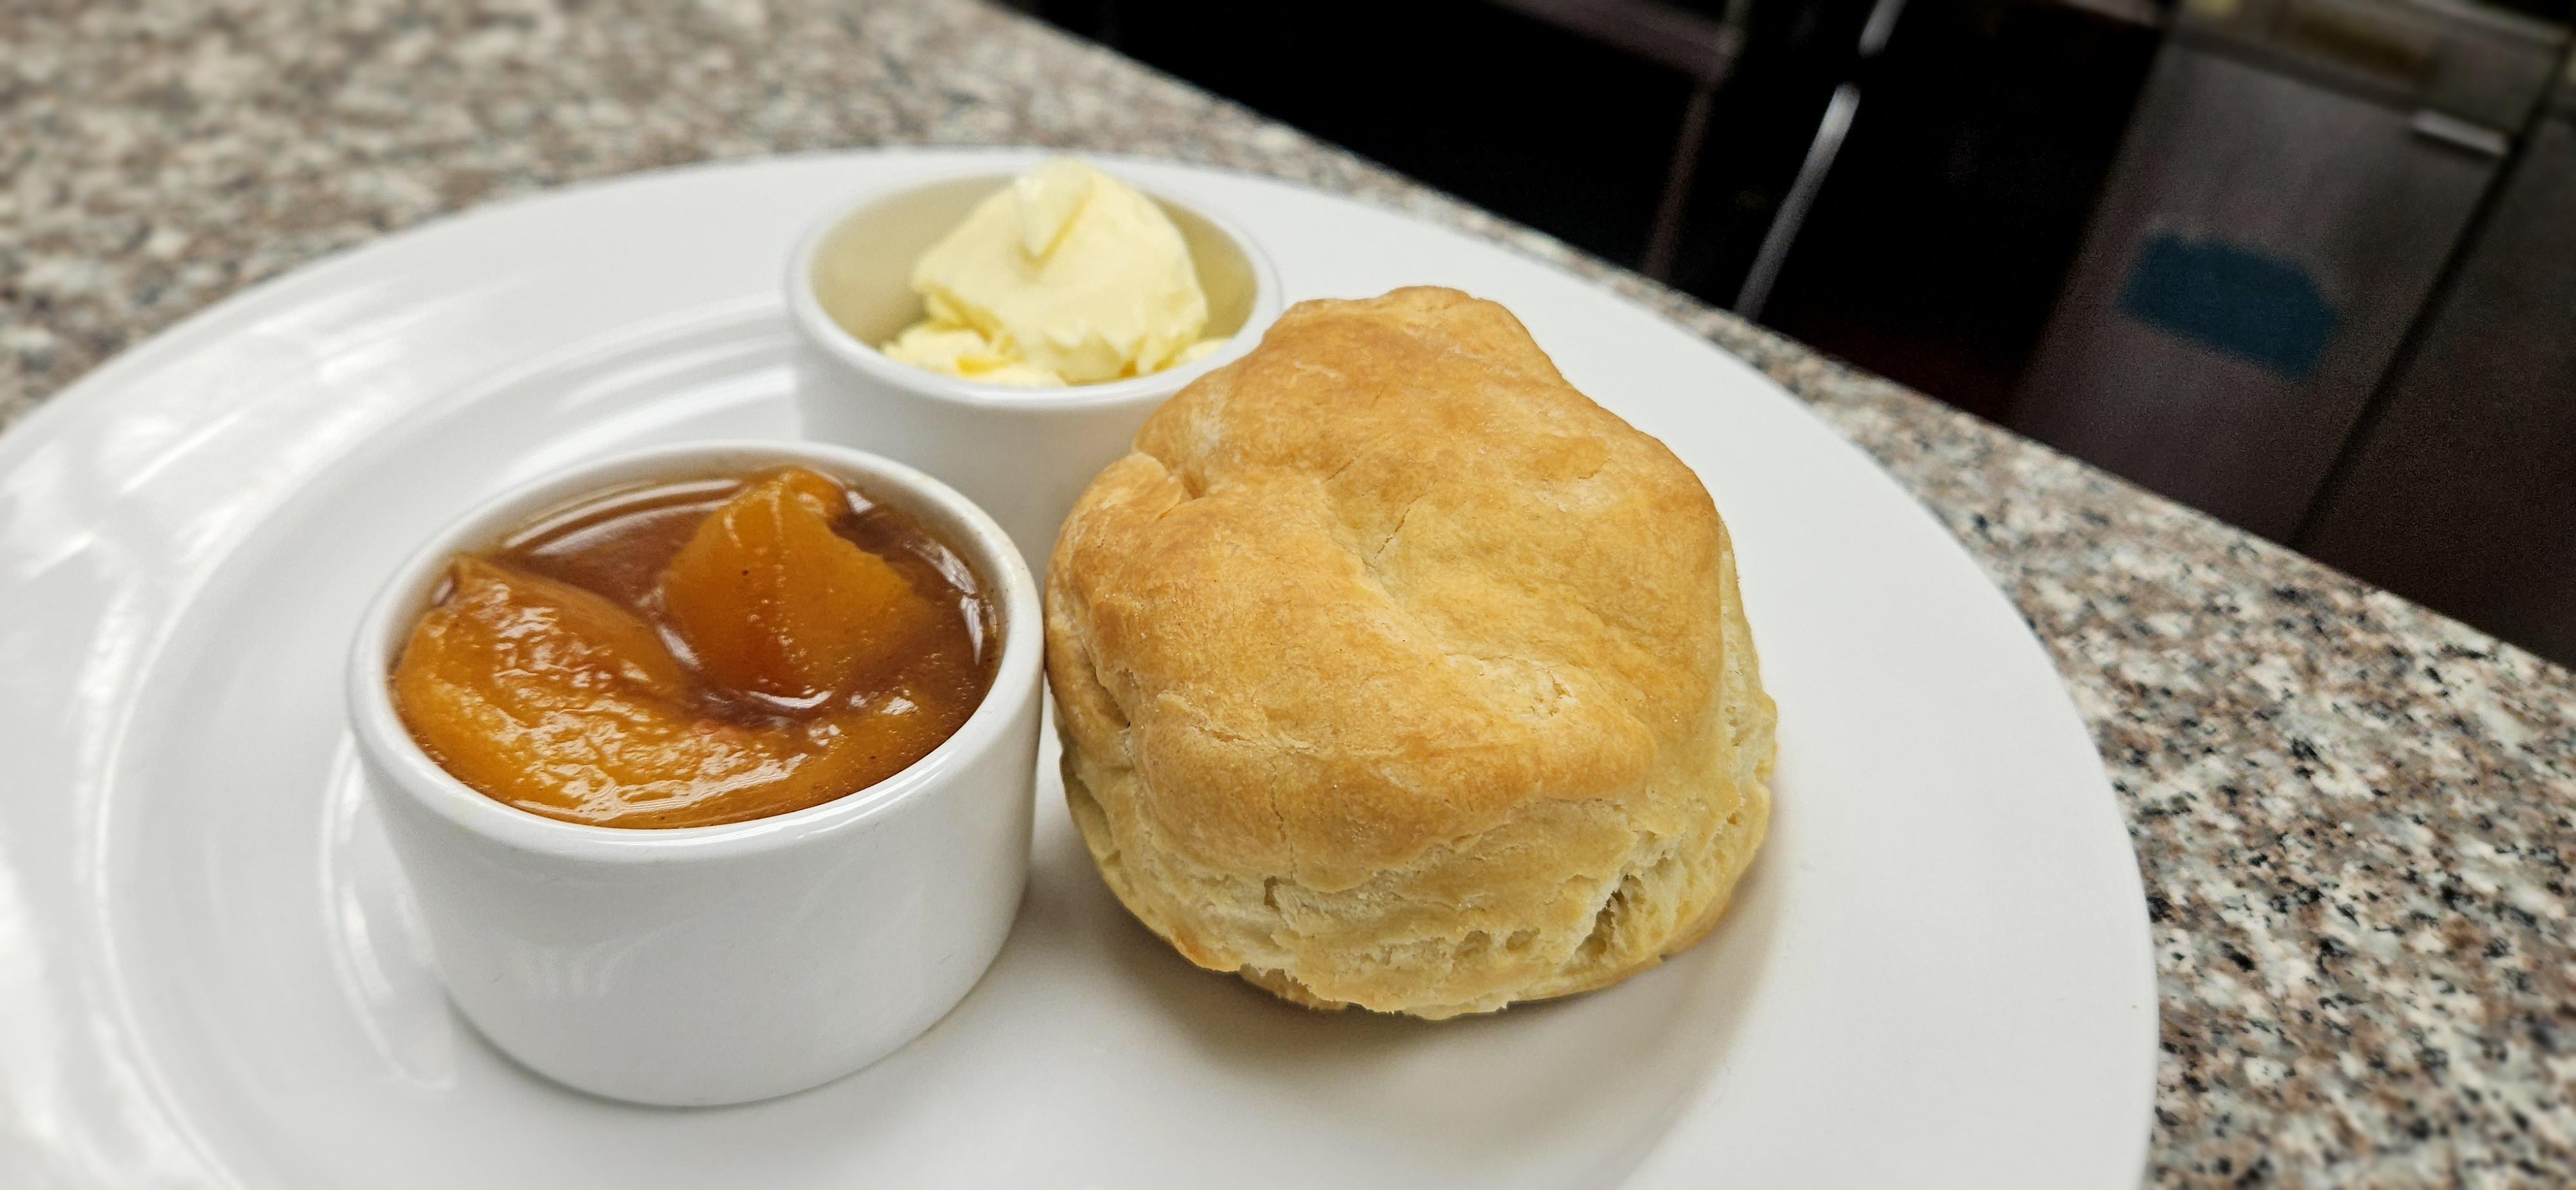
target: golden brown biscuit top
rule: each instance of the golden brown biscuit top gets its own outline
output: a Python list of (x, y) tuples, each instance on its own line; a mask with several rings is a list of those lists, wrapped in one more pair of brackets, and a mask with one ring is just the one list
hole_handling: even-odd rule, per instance
[(1710, 723), (1720, 661), (1722, 524), (1701, 482), (1665, 447), (1574, 390), (1507, 309), (1449, 289), (1407, 288), (1368, 301), (1305, 301), (1288, 310), (1248, 356), (1191, 384), (1147, 421), (1131, 454), (1103, 472), (1077, 505), (1056, 547), (1049, 582), (1050, 669), (1068, 729), (1081, 741), (1119, 740), (1171, 845), (1232, 871), (1277, 873), (1317, 889), (1339, 889), (1493, 825), (1533, 800), (1629, 798)]

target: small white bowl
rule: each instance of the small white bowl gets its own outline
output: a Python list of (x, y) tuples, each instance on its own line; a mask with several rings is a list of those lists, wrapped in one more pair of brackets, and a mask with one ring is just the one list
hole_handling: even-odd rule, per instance
[(1145, 417), (1188, 382), (1249, 352), (1280, 311), (1282, 299), (1275, 267), (1249, 234), (1214, 210), (1140, 186), (1173, 219), (1189, 246), (1210, 307), (1209, 333), (1231, 338), (1207, 358), (1149, 375), (1109, 383), (1042, 389), (976, 383), (919, 369), (888, 357), (878, 348), (924, 313), (909, 280), (916, 259), (981, 201), (1041, 158), (904, 181), (862, 195), (816, 223), (792, 251), (786, 279), (787, 299), (796, 331), (795, 374), (806, 434), (812, 438), (879, 452), (922, 468), (957, 487), (1001, 522), (1035, 569), (1043, 572), (1063, 519), (1096, 473), (1125, 454)]
[[(533, 1070), (587, 1092), (651, 1105), (692, 1106), (754, 1101), (819, 1085), (871, 1063), (930, 1027), (973, 986), (999, 950), (1017, 913), (1027, 867), (1039, 723), (1042, 626), (1034, 578), (997, 524), (956, 492), (916, 470), (872, 455), (833, 446), (742, 442), (667, 447), (590, 463), (511, 490), (470, 511), (405, 561), (364, 616), (347, 663), (351, 714), (370, 790), (424, 918), (450, 998), (489, 1040)], [(747, 822), (677, 829), (625, 829), (558, 821), (506, 805), (465, 786), (424, 753), (397, 718), (389, 670), (455, 553), (487, 547), (550, 509), (629, 482), (742, 475), (787, 464), (807, 466), (913, 515), (971, 566), (995, 615), (999, 654), (991, 691), (954, 736), (897, 775), (823, 805)]]

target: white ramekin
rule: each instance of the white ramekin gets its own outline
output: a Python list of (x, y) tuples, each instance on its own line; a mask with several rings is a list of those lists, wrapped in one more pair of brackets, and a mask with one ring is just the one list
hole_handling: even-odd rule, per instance
[[(739, 442), (661, 448), (589, 463), (510, 490), (467, 513), (402, 564), (363, 618), (348, 661), (350, 711), (370, 790), (429, 932), (450, 998), (487, 1039), (531, 1069), (595, 1095), (658, 1105), (712, 1105), (768, 1098), (823, 1083), (877, 1060), (928, 1028), (966, 994), (999, 950), (1014, 920), (1026, 876), (1040, 713), (1041, 615), (1032, 573), (996, 523), (955, 491), (919, 471), (873, 455), (828, 445)], [(440, 768), (407, 734), (391, 701), (389, 669), (455, 553), (486, 547), (545, 512), (607, 488), (643, 481), (739, 475), (785, 465), (809, 466), (913, 515), (971, 565), (994, 611), (1000, 654), (990, 693), (951, 739), (897, 775), (827, 804), (747, 822), (659, 831), (558, 822), (480, 795)]]
[(1190, 381), (1249, 352), (1282, 308), (1280, 284), (1273, 264), (1253, 239), (1229, 219), (1203, 205), (1139, 186), (1171, 216), (1189, 244), (1211, 307), (1210, 331), (1231, 335), (1224, 347), (1191, 364), (1123, 381), (1043, 390), (976, 383), (921, 370), (885, 356), (877, 347), (922, 315), (922, 304), (910, 286), (911, 269), (923, 250), (961, 221), (974, 204), (1041, 159), (1034, 156), (881, 186), (838, 208), (807, 231), (790, 256), (785, 291), (797, 337), (794, 373), (807, 436), (865, 449), (913, 464), (948, 482), (989, 511), (1042, 573), (1063, 519), (1095, 474), (1125, 453), (1146, 416)]

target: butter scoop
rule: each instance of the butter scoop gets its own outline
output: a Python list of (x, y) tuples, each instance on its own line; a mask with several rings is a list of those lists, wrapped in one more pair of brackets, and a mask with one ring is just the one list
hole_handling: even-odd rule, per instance
[(1199, 357), (1219, 344), (1204, 337), (1209, 308), (1187, 245), (1175, 224), (1150, 198), (1077, 158), (1054, 158), (981, 200), (960, 224), (922, 254), (912, 272), (912, 287), (922, 296), (927, 316), (883, 346), (889, 357), (928, 370), (980, 382), (1038, 387), (1099, 383), (1152, 373)]

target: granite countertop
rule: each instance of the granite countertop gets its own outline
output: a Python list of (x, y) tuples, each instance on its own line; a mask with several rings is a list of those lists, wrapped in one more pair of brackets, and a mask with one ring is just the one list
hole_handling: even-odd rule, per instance
[(120, 350), (244, 285), (431, 216), (568, 182), (701, 159), (880, 144), (1025, 143), (1161, 155), (1293, 179), (1464, 227), (1594, 277), (1753, 361), (1863, 446), (1941, 516), (2037, 629), (2089, 722), (2124, 806), (2151, 902), (2164, 1042), (2149, 1179), (2155, 1182), (2563, 1183), (2576, 1176), (2576, 966), (2569, 867), (2576, 846), (2576, 678), (2527, 654), (1903, 389), (1528, 233), (1096, 48), (971, 0), (875, 5), (825, 0), (453, 4), (22, 0), (0, 9), (0, 425)]

